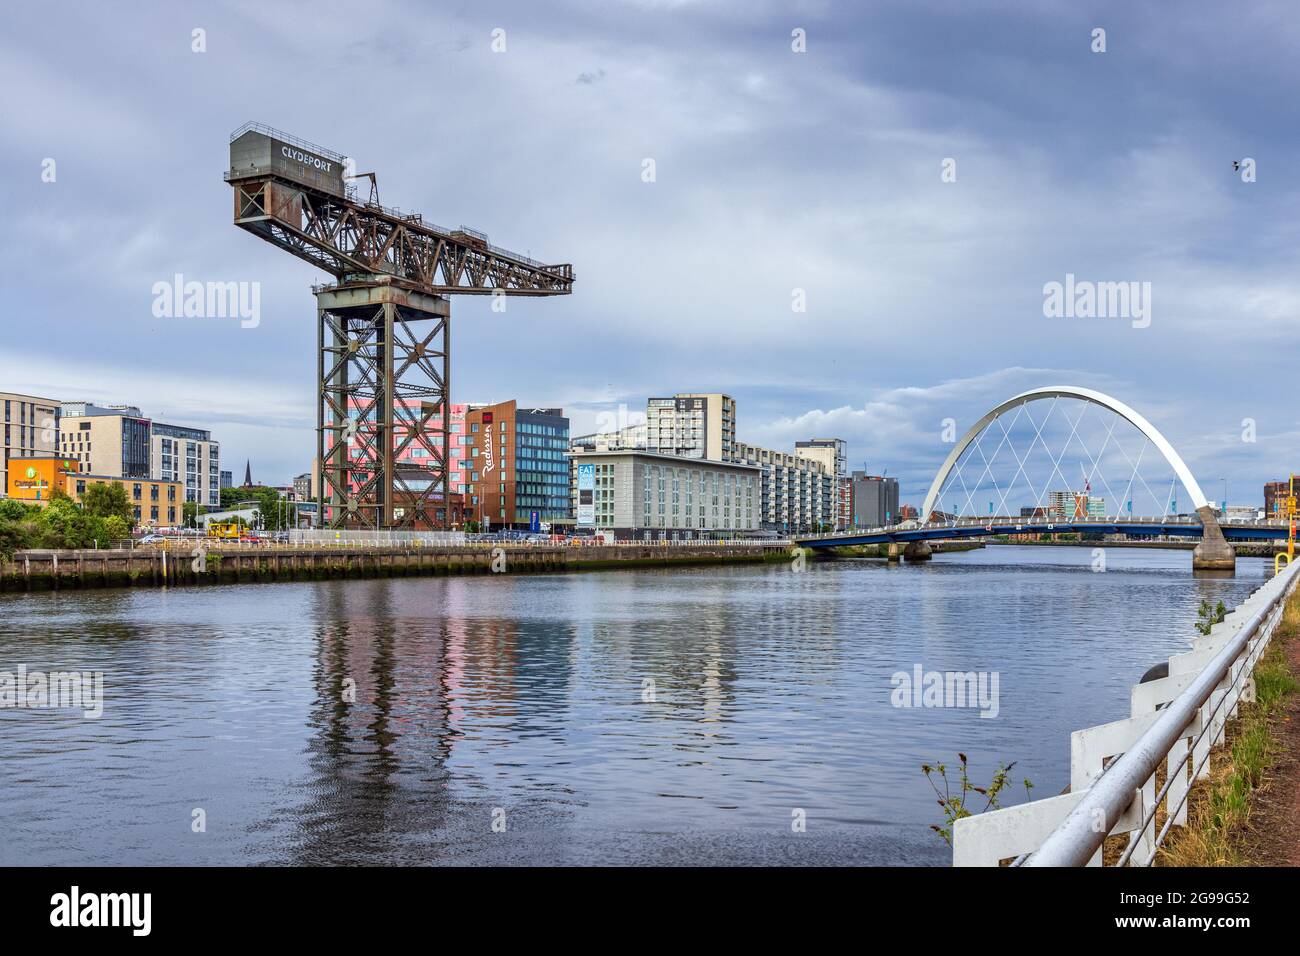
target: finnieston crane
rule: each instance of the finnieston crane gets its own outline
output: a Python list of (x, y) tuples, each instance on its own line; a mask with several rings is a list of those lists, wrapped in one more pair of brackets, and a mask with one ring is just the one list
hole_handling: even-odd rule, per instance
[[(346, 157), (261, 124), (247, 123), (230, 136), (230, 168), (224, 177), (234, 189), (234, 224), (330, 273), (338, 282), (314, 287), (318, 317), (318, 455), (320, 479), (315, 493), (323, 525), (333, 528), (432, 528), (449, 526), (452, 484), (448, 471), (450, 419), (450, 295), (554, 296), (570, 294), (574, 278), (571, 264), (548, 265), (489, 244), (486, 235), (464, 227), (452, 230), (423, 221), (422, 216), (380, 206), (374, 173), (346, 176)], [(423, 447), (428, 469), (401, 464), (400, 456)], [(370, 179), (370, 198), (360, 202), (347, 179)]]

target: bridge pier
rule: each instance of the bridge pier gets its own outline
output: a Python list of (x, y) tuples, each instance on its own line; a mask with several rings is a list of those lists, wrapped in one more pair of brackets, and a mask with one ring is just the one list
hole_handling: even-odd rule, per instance
[(1196, 510), (1202, 524), (1202, 539), (1193, 552), (1193, 570), (1235, 570), (1235, 551), (1224, 537), (1220, 526), (1210, 506), (1206, 505)]
[(908, 562), (921, 562), (931, 560), (932, 554), (932, 550), (928, 542), (924, 540), (917, 540), (908, 542), (903, 551), (903, 559)]
[(889, 562), (897, 562), (901, 560), (909, 562), (919, 562), (931, 560), (932, 554), (932, 549), (926, 540), (916, 540), (909, 542), (892, 542), (888, 544), (887, 557)]

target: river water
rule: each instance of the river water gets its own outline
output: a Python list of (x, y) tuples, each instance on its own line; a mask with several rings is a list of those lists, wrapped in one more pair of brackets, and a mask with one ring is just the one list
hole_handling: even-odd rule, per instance
[[(905, 567), (865, 559), (786, 565), (572, 574), (430, 578), (0, 595), (0, 671), (103, 671), (104, 711), (97, 720), (67, 709), (0, 708), (0, 864), (946, 864), (951, 853), (930, 827), (940, 812), (919, 766), (968, 754), (977, 783), (986, 784), (999, 761), (1015, 761), (1014, 778), (1031, 777), (1040, 798), (1067, 785), (1070, 731), (1127, 716), (1128, 689), (1148, 666), (1187, 647), (1200, 599), (1236, 604), (1270, 571), (1262, 559), (1240, 559), (1233, 578), (1193, 576), (1190, 552), (1109, 548), (1099, 574), (1090, 548), (998, 546)], [(997, 673), (996, 713), (968, 707), (895, 707), (893, 674), (929, 670)]]

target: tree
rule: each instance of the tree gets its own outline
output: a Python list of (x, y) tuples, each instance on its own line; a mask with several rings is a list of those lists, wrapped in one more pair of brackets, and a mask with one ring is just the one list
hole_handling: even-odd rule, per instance
[(120, 515), (111, 515), (103, 519), (103, 530), (109, 542), (116, 540), (121, 540), (127, 538), (130, 533), (130, 527), (125, 520), (122, 519)]
[(244, 489), (244, 499), (255, 502), (255, 507), (262, 519), (262, 526), (269, 530), (278, 530), (291, 524), (292, 510), (291, 504), (282, 499), (276, 488), (258, 487), (252, 489)]
[(0, 500), (0, 520), (20, 521), (29, 517), (30, 508), (16, 500), (7, 498)]
[(86, 514), (92, 517), (105, 518), (112, 516), (120, 517), (129, 527), (134, 526), (134, 509), (128, 497), (123, 483), (119, 481), (108, 483), (103, 482), (88, 484), (82, 496), (82, 503)]
[(35, 533), (33, 522), (25, 518), (14, 520), (0, 513), (0, 557), (7, 559), (11, 558), (14, 552), (18, 550), (32, 547), (34, 543)]
[(38, 534), (37, 546), (52, 548), (79, 548), (85, 546), (91, 539), (87, 515), (66, 494), (55, 488), (48, 503), (40, 513), (37, 520)]
[(220, 504), (222, 509), (230, 509), (250, 497), (246, 489), (231, 487), (224, 487), (220, 489)]

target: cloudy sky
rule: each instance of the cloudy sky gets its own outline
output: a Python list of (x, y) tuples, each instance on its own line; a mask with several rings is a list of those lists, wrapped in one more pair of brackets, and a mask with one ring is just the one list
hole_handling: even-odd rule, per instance
[[(1300, 21), (1290, 3), (881, 2), (809, 3), (571, 0), (552, 3), (56, 3), (12, 8), (0, 41), (0, 156), (6, 227), (0, 389), (138, 405), (151, 417), (212, 428), (227, 467), (277, 484), (308, 468), (314, 447), (314, 284), (326, 275), (231, 225), (231, 189), (222, 181), (231, 131), (253, 119), (327, 146), (378, 172), (382, 200), (443, 224), (473, 224), (501, 245), (576, 268), (573, 296), (511, 302), (503, 314), (476, 296), (454, 300), (454, 399), (565, 406), (579, 433), (623, 403), (640, 411), (647, 395), (722, 389), (738, 399), (741, 438), (786, 449), (802, 437), (837, 435), (850, 441), (850, 465), (900, 476), (904, 500), (918, 503), (944, 454), (943, 419), (965, 428), (1000, 400), (1035, 384), (1076, 384), (1108, 391), (1148, 415), (1184, 455), (1207, 489), (1228, 477), (1233, 503), (1257, 503), (1261, 483), (1300, 465), (1296, 404), (1290, 394), (1300, 353), (1297, 187)], [(153, 284), (179, 273), (192, 280), (260, 282), (261, 322), (153, 317)], [(1150, 325), (1121, 318), (1044, 317), (1044, 284), (1078, 280), (1151, 283)], [(1253, 158), (1257, 182), (1243, 182), (1232, 162)], [(806, 31), (806, 53), (792, 51), (793, 30)], [(1105, 53), (1091, 51), (1096, 27), (1105, 29)], [(194, 29), (205, 30), (206, 51), (192, 51)], [(493, 30), (505, 30), (505, 52), (492, 51)], [(55, 159), (56, 181), (43, 182), (44, 160)], [(1257, 441), (1241, 440), (1250, 417)]]

